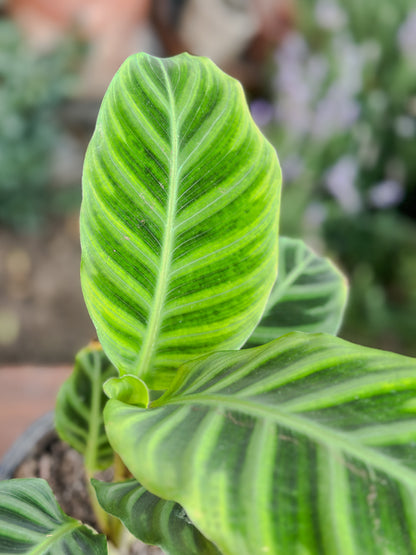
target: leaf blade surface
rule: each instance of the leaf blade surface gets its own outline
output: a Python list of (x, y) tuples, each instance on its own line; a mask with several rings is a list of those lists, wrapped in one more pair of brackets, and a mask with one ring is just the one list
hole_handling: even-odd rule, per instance
[(114, 453), (107, 439), (103, 419), (103, 408), (108, 399), (103, 392), (103, 384), (107, 379), (117, 376), (117, 371), (106, 356), (98, 343), (92, 343), (77, 354), (73, 371), (70, 376), (61, 387), (57, 397), (55, 412), (55, 426), (60, 437), (84, 456), (86, 467), (91, 474), (99, 470), (105, 469), (113, 463)]
[[(108, 404), (105, 417), (110, 440), (134, 475), (153, 493), (181, 504), (201, 531), (226, 554), (272, 553), (277, 555), (291, 553), (358, 555), (363, 552), (376, 555), (382, 552), (405, 554), (415, 551), (416, 437), (416, 362), (410, 358), (358, 346), (328, 335), (292, 333), (264, 346), (237, 352), (217, 353), (186, 364), (165, 396), (154, 402), (152, 410), (140, 411), (114, 400)], [(136, 449), (140, 454), (140, 464), (136, 462)]]
[(299, 331), (311, 333), (323, 332), (336, 335), (341, 325), (347, 299), (348, 288), (346, 279), (329, 259), (318, 255), (301, 240), (284, 237), (279, 237), (279, 272), (268, 301), (263, 316), (247, 342), (248, 347), (264, 344), (292, 331)]
[(37, 478), (13, 479), (0, 482), (0, 553), (8, 554), (13, 553), (24, 553), (29, 555), (61, 553), (87, 553), (93, 555), (107, 555), (107, 543), (104, 535), (95, 533), (89, 528), (83, 525), (78, 521), (64, 514), (58, 505), (49, 486), (45, 480)]
[(163, 500), (147, 491), (141, 484), (133, 479), (117, 483), (108, 483), (92, 480), (100, 504), (107, 512), (119, 518), (133, 535), (147, 544), (160, 546), (165, 552), (171, 555), (198, 555), (202, 553), (206, 555), (216, 555), (220, 553), (193, 525), (180, 505), (171, 501)]
[(277, 271), (277, 236), (281, 172), (275, 152), (252, 121), (240, 84), (227, 76), (206, 59), (182, 55), (164, 60), (141, 54), (128, 58), (106, 93), (84, 166), (81, 230), (82, 255), (81, 278), (85, 300), (103, 347), (120, 372), (139, 375), (152, 389), (165, 389), (181, 362), (218, 348), (235, 349), (243, 344), (261, 316)]

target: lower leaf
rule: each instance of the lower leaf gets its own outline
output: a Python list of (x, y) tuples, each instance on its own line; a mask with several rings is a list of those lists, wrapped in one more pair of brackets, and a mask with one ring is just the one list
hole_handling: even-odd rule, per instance
[(93, 342), (83, 349), (77, 354), (73, 371), (70, 376), (61, 387), (57, 399), (55, 413), (55, 426), (60, 437), (84, 456), (85, 465), (89, 473), (106, 468), (112, 464), (114, 455), (106, 436), (102, 414), (107, 398), (103, 391), (103, 385), (105, 381), (117, 375), (117, 370), (109, 361), (98, 342)]
[(17, 553), (38, 555), (43, 554), (70, 554), (107, 555), (107, 543), (104, 535), (99, 535), (76, 520), (64, 514), (58, 505), (49, 486), (45, 480), (37, 478), (17, 479), (0, 482), (0, 553), (6, 554)]
[(341, 324), (347, 300), (348, 288), (346, 279), (329, 259), (319, 256), (301, 240), (284, 237), (279, 237), (279, 271), (263, 315), (260, 321), (247, 342), (247, 346), (254, 346), (264, 344), (292, 331), (300, 331), (312, 333), (323, 332), (336, 335)]
[(261, 347), (233, 352), (219, 352), (196, 360), (183, 366), (171, 388), (147, 410), (134, 407), (113, 399), (106, 406), (105, 419), (109, 440), (134, 476), (152, 493), (180, 504), (201, 532), (226, 555), (270, 554), (351, 555), (416, 554), (416, 361), (410, 358), (355, 345), (329, 335), (292, 333)]
[(137, 538), (147, 544), (160, 546), (165, 552), (171, 555), (216, 555), (220, 553), (216, 547), (199, 532), (189, 519), (181, 506), (174, 502), (164, 500), (152, 494), (133, 478), (119, 483), (108, 483), (92, 480), (99, 502), (105, 511), (119, 518), (130, 532)]

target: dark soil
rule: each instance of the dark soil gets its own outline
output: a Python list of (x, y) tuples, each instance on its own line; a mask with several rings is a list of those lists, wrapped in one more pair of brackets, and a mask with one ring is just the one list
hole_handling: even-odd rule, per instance
[[(69, 515), (98, 530), (88, 496), (82, 458), (80, 454), (59, 439), (55, 432), (49, 432), (17, 469), (14, 476), (18, 478), (29, 477), (39, 477), (47, 480), (64, 512)], [(129, 555), (158, 555), (163, 553), (158, 547), (148, 546), (138, 541), (132, 547)], [(97, 477), (104, 480), (110, 478), (108, 470)]]

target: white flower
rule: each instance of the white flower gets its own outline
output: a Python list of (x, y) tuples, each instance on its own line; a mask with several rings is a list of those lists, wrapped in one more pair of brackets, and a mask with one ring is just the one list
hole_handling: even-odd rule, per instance
[(304, 216), (304, 222), (308, 227), (316, 229), (322, 226), (327, 217), (327, 211), (326, 207), (322, 204), (318, 202), (313, 202), (306, 208)]
[(335, 84), (330, 87), (327, 93), (317, 105), (314, 117), (312, 132), (317, 138), (326, 139), (337, 133), (342, 132), (349, 128), (357, 121), (360, 110), (360, 106), (358, 102), (348, 96), (339, 86)]
[(338, 160), (327, 172), (325, 178), (325, 184), (327, 189), (334, 197), (338, 202), (342, 209), (347, 213), (356, 213), (360, 210), (362, 205), (360, 196), (355, 186), (355, 182), (358, 171), (357, 161), (354, 157), (346, 155)]
[(336, 2), (328, 0), (319, 0), (316, 5), (315, 10), (315, 15), (316, 21), (321, 28), (332, 31), (337, 31), (343, 28), (347, 21), (347, 17), (345, 13)]
[(293, 154), (281, 160), (283, 179), (284, 184), (289, 184), (297, 179), (304, 169), (304, 159), (298, 155)]
[(415, 137), (416, 133), (416, 119), (409, 116), (403, 115), (396, 118), (394, 122), (394, 127), (397, 134), (398, 135), (403, 138), (408, 139)]
[(409, 56), (410, 59), (415, 59), (416, 45), (416, 10), (410, 12), (407, 18), (404, 22), (400, 27), (398, 31), (397, 41), (400, 49), (404, 55)]
[(366, 59), (364, 55), (362, 46), (356, 45), (348, 35), (344, 33), (334, 38), (332, 46), (333, 50), (337, 57), (337, 62), (339, 70), (338, 75), (337, 82), (340, 88), (344, 90), (346, 94), (351, 95), (357, 94), (361, 91), (363, 83), (363, 70)]

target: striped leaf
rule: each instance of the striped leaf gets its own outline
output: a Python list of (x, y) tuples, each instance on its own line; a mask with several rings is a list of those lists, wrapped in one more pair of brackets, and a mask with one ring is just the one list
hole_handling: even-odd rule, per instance
[(150, 493), (136, 480), (132, 479), (123, 482), (115, 483), (107, 483), (96, 480), (92, 481), (99, 501), (104, 510), (121, 520), (129, 531), (137, 538), (147, 544), (160, 546), (165, 552), (171, 555), (216, 555), (220, 553), (217, 548), (202, 535), (193, 525), (180, 505), (174, 502), (164, 500)]
[(78, 521), (65, 515), (58, 505), (49, 486), (45, 480), (37, 478), (7, 480), (0, 482), (0, 553), (5, 554), (21, 553), (31, 555), (76, 554), (107, 555), (107, 543), (104, 535), (98, 535)]
[(55, 413), (55, 426), (60, 437), (84, 456), (86, 467), (91, 474), (112, 465), (113, 460), (113, 451), (108, 442), (104, 427), (103, 416), (103, 409), (107, 399), (103, 391), (103, 385), (106, 380), (118, 374), (115, 367), (111, 364), (98, 343), (92, 343), (87, 347), (81, 350), (76, 357), (75, 364), (72, 374), (62, 385), (57, 398)]
[(314, 332), (323, 332), (336, 335), (340, 327), (347, 299), (348, 288), (346, 279), (328, 258), (320, 257), (301, 240), (283, 237), (279, 238), (279, 273), (261, 320), (246, 344), (250, 346), (264, 344), (292, 331)]
[(262, 135), (251, 118), (240, 84), (217, 68), (210, 60), (185, 54), (162, 60), (143, 53), (130, 57), (121, 67), (105, 95), (85, 161), (81, 218), (82, 265), (81, 278), (85, 300), (104, 349), (120, 372), (138, 375), (151, 389), (166, 389), (180, 363), (199, 355), (218, 349), (237, 349), (245, 342), (260, 319), (276, 276), (277, 264), (278, 218), (281, 174), (275, 151)]
[(235, 555), (270, 554), (349, 555), (416, 554), (416, 359), (354, 345), (329, 335), (292, 333), (264, 346), (240, 351), (216, 353), (190, 362), (183, 366), (171, 388), (146, 411), (112, 400), (106, 406), (105, 419), (110, 442), (136, 478), (153, 494), (179, 503), (202, 533), (218, 546), (222, 553)]

